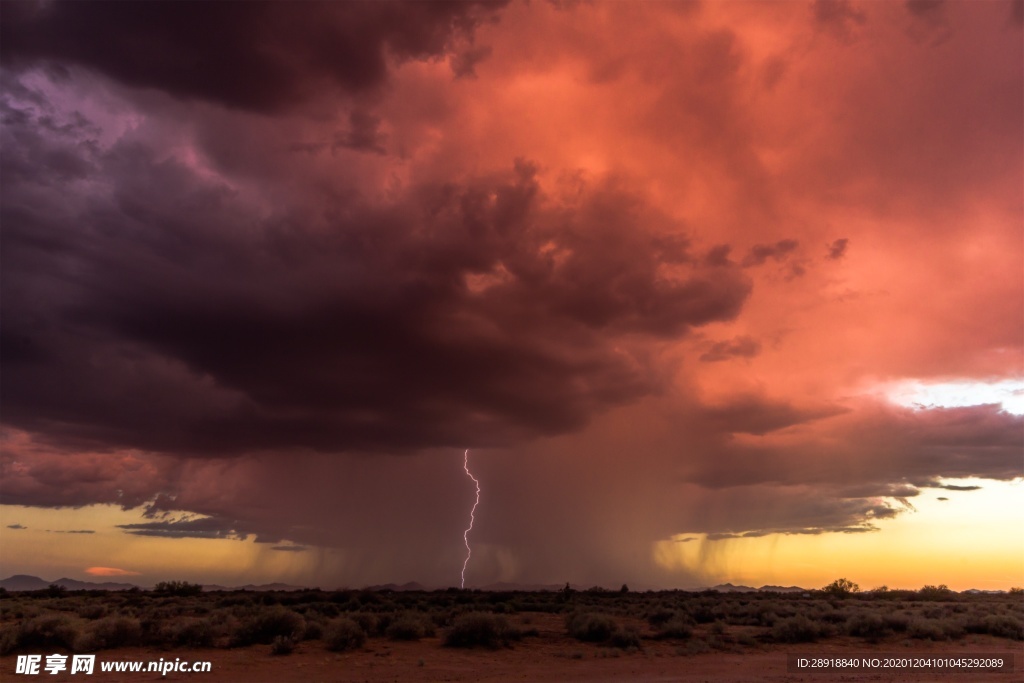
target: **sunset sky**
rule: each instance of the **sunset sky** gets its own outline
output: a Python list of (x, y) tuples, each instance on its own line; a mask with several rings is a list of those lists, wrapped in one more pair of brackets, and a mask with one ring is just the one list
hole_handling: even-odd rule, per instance
[(1006, 589), (1024, 582), (1024, 2), (999, 1), (512, 2), (491, 3), (181, 3), (5, 2), (0, 5), (0, 291), (2, 298), (0, 401), (0, 573), (151, 584), (168, 579), (235, 585), (277, 581), (328, 588), (414, 581), (430, 586), (458, 586), (474, 486), (463, 470), (463, 450), (481, 486), (466, 586), (499, 582), (693, 588), (725, 582), (819, 587), (843, 575), (862, 586)]

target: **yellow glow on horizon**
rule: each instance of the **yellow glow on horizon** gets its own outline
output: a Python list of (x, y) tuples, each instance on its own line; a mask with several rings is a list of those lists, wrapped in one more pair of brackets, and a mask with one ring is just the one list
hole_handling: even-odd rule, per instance
[(849, 578), (865, 590), (884, 585), (893, 588), (917, 589), (924, 585), (945, 584), (956, 591), (974, 588), (995, 590), (1024, 585), (1024, 502), (1021, 496), (1022, 480), (1007, 482), (967, 479), (946, 484), (983, 486), (977, 492), (928, 489), (911, 501), (917, 510), (878, 523), (879, 531), (853, 534), (780, 535), (710, 541), (699, 537), (686, 543), (671, 539), (653, 544), (654, 561), (665, 569), (696, 573), (710, 584), (729, 582), (757, 587), (764, 585), (796, 585), (808, 588), (819, 588), (840, 577)]
[[(142, 586), (150, 586), (161, 580), (185, 580), (201, 583), (220, 583), (228, 585), (279, 582), (306, 583), (309, 568), (319, 557), (319, 549), (297, 552), (273, 551), (270, 544), (257, 544), (250, 540), (187, 538), (168, 538), (127, 534), (116, 525), (144, 522), (138, 510), (123, 510), (116, 506), (96, 505), (79, 508), (40, 508), (0, 505), (0, 515), (5, 561), (0, 561), (5, 576), (14, 573), (27, 573), (48, 580), (67, 578), (89, 581), (109, 581), (135, 583)], [(98, 577), (86, 571), (91, 567), (106, 567), (133, 572), (133, 576)], [(21, 558), (17, 568), (7, 566), (11, 558)], [(20, 524), (24, 529), (9, 529), (11, 524)], [(93, 531), (88, 534), (71, 531)]]

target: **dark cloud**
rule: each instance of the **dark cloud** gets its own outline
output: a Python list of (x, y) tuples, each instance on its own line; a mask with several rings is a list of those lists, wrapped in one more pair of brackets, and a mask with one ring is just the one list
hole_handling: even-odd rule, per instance
[(132, 535), (168, 538), (197, 538), (247, 540), (249, 534), (243, 533), (236, 530), (233, 524), (221, 519), (210, 517), (203, 518), (184, 519), (117, 525), (117, 527)]
[(859, 533), (868, 533), (878, 531), (878, 527), (867, 524), (855, 526), (827, 527), (802, 527), (794, 529), (781, 528), (763, 529), (739, 533), (715, 533), (707, 534), (706, 539), (712, 541), (745, 538), (757, 538), (775, 534), (790, 535), (819, 535), (827, 533), (842, 533), (846, 534)]
[(827, 259), (836, 260), (841, 258), (845, 255), (849, 241), (847, 238), (840, 238), (832, 242), (828, 249)]
[(786, 402), (775, 401), (758, 396), (748, 395), (733, 400), (727, 404), (716, 406), (702, 406), (697, 411), (701, 419), (722, 433), (741, 433), (761, 435), (774, 431), (843, 413), (847, 410), (839, 406), (825, 406), (813, 408), (798, 408)]
[(136, 453), (67, 451), (46, 445), (22, 432), (5, 428), (0, 434), (0, 500), (3, 504), (60, 507), (78, 507), (95, 503), (117, 505), (127, 509), (141, 505), (157, 496), (173, 470), (170, 459), (140, 456)]
[(761, 344), (753, 338), (746, 336), (740, 336), (732, 339), (713, 343), (709, 349), (698, 357), (701, 362), (717, 362), (729, 360), (733, 358), (751, 358), (757, 356), (761, 349)]
[(954, 491), (970, 491), (981, 490), (983, 487), (976, 485), (955, 485), (949, 484), (933, 485), (935, 484), (928, 486), (932, 488), (937, 488)]
[(815, 0), (813, 7), (813, 15), (815, 23), (823, 29), (828, 31), (842, 40), (848, 40), (852, 37), (855, 27), (864, 25), (867, 21), (866, 14), (855, 6), (850, 0)]
[[(876, 496), (900, 495), (891, 486), (901, 481), (916, 488), (943, 488), (939, 480), (972, 477), (1009, 480), (1019, 476), (1019, 454), (1024, 445), (1024, 417), (1003, 412), (998, 405), (920, 410), (896, 407), (868, 405), (834, 418), (826, 445), (812, 438), (799, 445), (742, 444), (731, 441), (709, 442), (706, 446), (708, 457), (692, 463), (687, 475), (690, 480), (712, 488), (763, 483), (815, 483), (823, 485), (848, 487), (855, 481), (861, 481), (861, 495), (873, 487)], [(742, 416), (758, 414), (754, 409), (744, 410), (744, 402), (725, 412)], [(792, 409), (776, 407), (782, 425)], [(824, 447), (828, 449), (829, 458), (818, 457)]]
[(489, 46), (472, 46), (457, 53), (452, 60), (452, 69), (454, 74), (457, 78), (470, 77), (476, 77), (475, 70), (476, 66), (490, 56), (493, 49)]
[(18, 523), (15, 524), (7, 525), (6, 529), (7, 528), (15, 530), (23, 530), (28, 528)]
[[(371, 203), (347, 194), (320, 197), (320, 204), (285, 205), (263, 216), (224, 181), (214, 181), (140, 143), (120, 143), (107, 150), (79, 143), (80, 129), (46, 135), (30, 122), (4, 128), (2, 233), (4, 326), (0, 346), (6, 366), (0, 397), (6, 423), (76, 448), (134, 448), (179, 453), (239, 453), (290, 446), (327, 450), (412, 450), (426, 447), (495, 445), (579, 428), (604, 409), (659, 391), (662, 381), (639, 340), (679, 338), (693, 327), (737, 316), (752, 286), (734, 266), (707, 267), (690, 259), (688, 240), (626, 188), (596, 183), (572, 206), (542, 195), (529, 162), (517, 162), (513, 172), (452, 183), (421, 183), (386, 203)], [(71, 188), (64, 177), (68, 168), (79, 168), (81, 184)], [(109, 191), (95, 194), (89, 184), (102, 181)], [(69, 167), (55, 151), (80, 162)]]
[(748, 254), (743, 258), (742, 265), (745, 267), (758, 266), (763, 264), (770, 258), (777, 262), (781, 262), (788, 258), (788, 256), (794, 252), (798, 246), (798, 241), (791, 239), (785, 239), (779, 241), (774, 244), (758, 244), (751, 248)]
[[(185, 3), (160, 1), (127, 4), (104, 2), (3, 3), (0, 30), (0, 57), (8, 67), (47, 61), (92, 67), (130, 86), (157, 89), (184, 98), (195, 98), (256, 112), (285, 109), (327, 87), (352, 93), (365, 92), (382, 84), (387, 79), (388, 59), (422, 59), (445, 54), (461, 36), (470, 36), (478, 23), (492, 19), (504, 2), (404, 2), (370, 3), (303, 2)], [(477, 52), (477, 61), (487, 55)]]
[(350, 113), (350, 129), (345, 133), (338, 133), (331, 151), (341, 147), (380, 154), (387, 153), (384, 147), (385, 139), (379, 130), (380, 118), (372, 115), (363, 110), (357, 109)]
[(53, 532), (56, 533), (79, 534), (92, 534), (96, 533), (95, 530), (60, 530)]
[(731, 251), (731, 245), (717, 245), (709, 250), (705, 257), (705, 262), (710, 266), (727, 266), (732, 265), (732, 261), (728, 258)]
[(905, 6), (908, 12), (915, 22), (910, 31), (910, 35), (918, 41), (927, 42), (933, 46), (941, 44), (948, 40), (951, 36), (951, 29), (947, 15), (947, 3), (943, 0), (906, 0)]
[(945, 0), (906, 0), (905, 5), (910, 14), (914, 16), (925, 20), (934, 21), (936, 17), (942, 14), (946, 3)]

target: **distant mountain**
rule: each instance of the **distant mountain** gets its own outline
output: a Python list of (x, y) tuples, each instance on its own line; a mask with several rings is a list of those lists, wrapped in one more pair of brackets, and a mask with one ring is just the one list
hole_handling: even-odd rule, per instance
[(805, 589), (797, 586), (791, 586), (787, 587), (766, 585), (759, 588), (757, 592), (791, 593), (800, 593), (809, 592)]
[[(507, 582), (498, 582), (479, 587), (484, 591), (505, 592), (534, 592), (559, 591), (564, 589), (564, 584), (523, 584)], [(579, 586), (570, 586), (576, 590)]]
[(134, 584), (129, 583), (107, 582), (98, 583), (96, 582), (87, 582), (66, 578), (62, 578), (53, 582), (70, 590), (102, 590), (117, 591), (128, 590), (138, 587)]
[(292, 591), (311, 590), (307, 587), (281, 583), (273, 583), (260, 585), (250, 584), (232, 587), (215, 584), (203, 584), (202, 588), (203, 592), (213, 592), (222, 591), (226, 592), (235, 591), (251, 591), (255, 592), (276, 591), (288, 592)]
[[(47, 581), (36, 576), (22, 575), (15, 575), (0, 581), (0, 586), (9, 591), (29, 591), (46, 589), (51, 585), (58, 585), (72, 591), (83, 590), (95, 590), (122, 591), (142, 587), (129, 583), (101, 582), (89, 582), (66, 578), (62, 578), (55, 581)], [(236, 587), (228, 587), (217, 585), (203, 585), (203, 591), (233, 591), (237, 590), (258, 591), (286, 591), (309, 590), (305, 587), (279, 583), (272, 583), (259, 585), (250, 584)]]
[(52, 585), (62, 586), (68, 590), (101, 590), (118, 591), (127, 590), (137, 587), (133, 584), (125, 583), (104, 582), (100, 583), (80, 581), (68, 578), (62, 578), (55, 581), (47, 581), (35, 576), (23, 575), (15, 575), (0, 581), (0, 586), (9, 591), (28, 591), (45, 589)]
[(368, 586), (363, 590), (374, 591), (392, 591), (396, 592), (413, 591), (422, 591), (433, 590), (428, 588), (417, 582), (409, 582), (399, 585), (400, 584), (389, 583), (380, 585)]
[(38, 577), (26, 575), (14, 575), (6, 579), (0, 580), (0, 586), (9, 591), (26, 591), (46, 589), (51, 583)]
[(730, 583), (715, 585), (707, 590), (723, 592), (758, 592), (755, 588), (748, 586), (741, 585), (737, 586)]
[[(271, 583), (258, 585), (251, 584), (230, 588), (222, 589), (230, 591), (235, 590), (258, 591), (292, 591), (309, 590), (308, 587), (279, 583)], [(204, 590), (207, 588), (204, 585)]]

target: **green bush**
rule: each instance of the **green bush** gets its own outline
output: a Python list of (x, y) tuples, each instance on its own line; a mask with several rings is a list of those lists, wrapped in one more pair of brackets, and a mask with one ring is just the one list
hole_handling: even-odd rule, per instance
[(365, 643), (366, 634), (356, 622), (346, 617), (341, 617), (330, 622), (324, 637), (327, 648), (332, 651), (340, 652), (360, 648)]
[(446, 634), (444, 644), (453, 647), (472, 647), (477, 646), (496, 647), (500, 645), (509, 646), (513, 640), (518, 640), (521, 636), (518, 630), (512, 627), (505, 617), (483, 612), (471, 612), (457, 617)]

